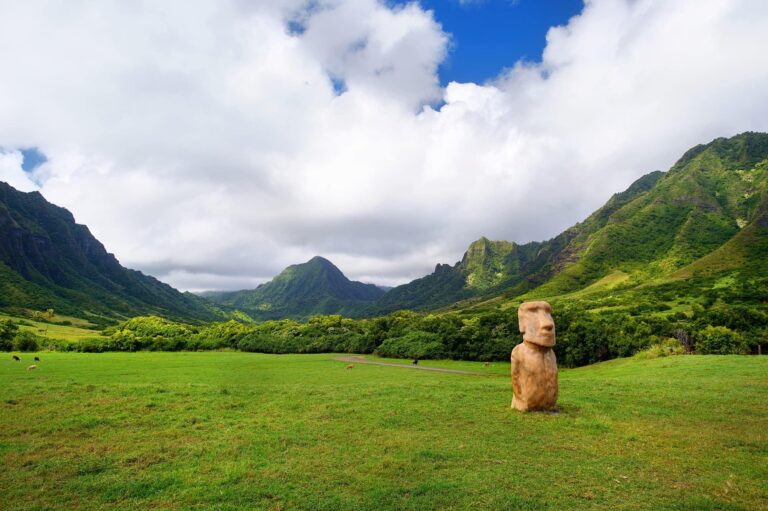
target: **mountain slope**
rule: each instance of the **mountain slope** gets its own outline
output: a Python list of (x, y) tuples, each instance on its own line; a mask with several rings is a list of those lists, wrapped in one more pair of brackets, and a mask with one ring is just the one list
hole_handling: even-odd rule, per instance
[(393, 289), (368, 310), (370, 314), (380, 314), (399, 309), (433, 310), (461, 300), (482, 299), (502, 295), (508, 297), (554, 296), (584, 289), (604, 279), (621, 282), (625, 287), (689, 275), (693, 272), (734, 270), (748, 263), (752, 271), (768, 264), (761, 248), (766, 246), (764, 223), (765, 199), (768, 188), (768, 134), (747, 132), (729, 139), (721, 138), (687, 151), (667, 173), (657, 171), (643, 176), (623, 192), (615, 194), (603, 207), (551, 240), (518, 245), (507, 242), (493, 242), (482, 238), (472, 244), (462, 260), (453, 266), (438, 265), (434, 273)]
[(77, 224), (69, 211), (49, 203), (38, 192), (26, 193), (20, 192), (0, 181), (0, 308), (55, 309), (67, 314), (80, 317), (91, 315), (110, 317), (153, 313), (173, 318), (193, 320), (208, 320), (218, 318), (199, 298), (184, 294), (150, 276), (122, 267), (114, 256), (106, 251), (103, 245), (94, 238), (86, 226)]
[(609, 214), (608, 221), (578, 244), (572, 243), (563, 251), (572, 253), (572, 261), (534, 292), (539, 296), (555, 295), (575, 291), (617, 270), (627, 273), (631, 278), (630, 283), (640, 284), (664, 278), (701, 259), (716, 253), (723, 247), (740, 245), (752, 254), (765, 232), (756, 227), (762, 221), (764, 197), (768, 188), (768, 134), (747, 133), (728, 139), (719, 139), (689, 151), (651, 188)]
[(541, 248), (542, 244), (535, 242), (522, 245), (505, 241), (492, 241), (483, 237), (471, 244), (461, 260), (454, 265), (438, 264), (432, 274), (392, 289), (370, 308), (368, 313), (386, 313), (400, 309), (422, 310), (439, 307), (467, 298), (493, 292), (520, 280), (524, 274), (527, 267)]
[(438, 264), (434, 273), (391, 290), (368, 311), (373, 314), (381, 314), (400, 309), (427, 310), (442, 307), (461, 300), (498, 294), (507, 291), (528, 289), (545, 281), (575, 259), (579, 250), (587, 241), (591, 235), (606, 225), (612, 213), (654, 186), (663, 173), (656, 171), (640, 178), (625, 191), (614, 195), (606, 204), (583, 222), (570, 228), (551, 240), (520, 245), (505, 241), (491, 241), (483, 237), (471, 244), (461, 261), (453, 266)]
[(696, 276), (706, 276), (715, 275), (731, 270), (738, 270), (747, 274), (765, 276), (766, 272), (768, 248), (768, 193), (763, 193), (761, 203), (752, 221), (746, 225), (732, 238), (712, 252), (675, 272), (661, 281), (671, 281), (690, 278)]
[(313, 314), (332, 314), (357, 315), (372, 302), (384, 295), (385, 291), (374, 285), (351, 281), (335, 266), (328, 260), (318, 256), (305, 263), (289, 266), (271, 281), (251, 290), (245, 290), (227, 293), (207, 294), (206, 298), (216, 303), (241, 310), (258, 319), (305, 318)]

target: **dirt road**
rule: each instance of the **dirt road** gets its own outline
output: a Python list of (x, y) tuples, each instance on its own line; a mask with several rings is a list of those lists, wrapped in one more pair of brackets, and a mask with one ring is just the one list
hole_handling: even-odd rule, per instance
[(346, 356), (337, 358), (335, 360), (342, 362), (361, 364), (377, 365), (402, 368), (447, 373), (482, 376), (502, 376), (497, 373), (486, 373), (451, 369), (439, 368), (418, 365), (408, 364), (402, 364), (383, 362), (368, 360), (358, 356)]

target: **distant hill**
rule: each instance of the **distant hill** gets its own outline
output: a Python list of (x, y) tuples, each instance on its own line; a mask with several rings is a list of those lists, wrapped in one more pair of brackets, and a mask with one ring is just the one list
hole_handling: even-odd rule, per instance
[(65, 314), (99, 320), (146, 314), (154, 314), (186, 320), (212, 320), (221, 317), (203, 299), (187, 293), (182, 293), (150, 276), (123, 267), (90, 232), (86, 226), (77, 224), (69, 211), (48, 202), (38, 192), (26, 193), (18, 191), (4, 182), (0, 182), (0, 308), (45, 310), (51, 308)]
[(224, 293), (207, 293), (205, 297), (215, 303), (243, 311), (255, 319), (305, 318), (313, 314), (341, 314), (349, 316), (357, 316), (373, 302), (385, 294), (385, 291), (374, 285), (351, 281), (335, 266), (328, 260), (318, 256), (305, 263), (289, 266), (272, 280), (253, 289)]
[(657, 171), (643, 176), (623, 192), (615, 194), (606, 204), (584, 220), (550, 240), (522, 245), (482, 238), (472, 243), (461, 261), (452, 266), (439, 264), (432, 274), (393, 289), (369, 309), (369, 314), (384, 314), (398, 309), (433, 310), (461, 300), (465, 304), (495, 296), (554, 296), (583, 289), (606, 277), (621, 278), (623, 285), (639, 285), (697, 274), (741, 267), (768, 269), (766, 229), (768, 182), (768, 134), (749, 132), (728, 139), (720, 138), (690, 150), (666, 173)]
[(438, 264), (432, 274), (392, 289), (369, 309), (369, 313), (386, 313), (401, 309), (424, 310), (440, 307), (463, 299), (492, 293), (518, 282), (525, 274), (527, 268), (541, 249), (542, 244), (537, 242), (520, 245), (505, 241), (492, 241), (483, 237), (471, 244), (461, 260), (453, 266), (446, 264)]

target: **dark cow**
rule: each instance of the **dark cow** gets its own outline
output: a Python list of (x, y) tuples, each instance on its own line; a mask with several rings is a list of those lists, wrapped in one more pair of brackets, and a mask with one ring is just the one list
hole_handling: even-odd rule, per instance
[(20, 361), (20, 358), (18, 356), (14, 355), (12, 356), (14, 357), (12, 357), (14, 361), (18, 361), (16, 362)]

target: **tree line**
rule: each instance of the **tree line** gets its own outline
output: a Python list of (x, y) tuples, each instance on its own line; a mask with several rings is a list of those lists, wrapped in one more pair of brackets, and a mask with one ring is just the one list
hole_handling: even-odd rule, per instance
[[(195, 325), (180, 323), (154, 316), (137, 317), (104, 330), (100, 336), (75, 342), (68, 342), (39, 338), (30, 332), (22, 331), (10, 320), (0, 321), (0, 350), (33, 351), (38, 348), (86, 352), (121, 351), (194, 351), (227, 349), (263, 353), (322, 353), (326, 352), (375, 354), (387, 357), (414, 359), (438, 359), (443, 358), (482, 361), (507, 360), (514, 345), (520, 342), (516, 309), (494, 310), (475, 313), (420, 314), (404, 310), (372, 319), (355, 320), (336, 315), (316, 315), (307, 321), (279, 320), (251, 323), (232, 321)], [(755, 353), (768, 346), (768, 313), (765, 307), (739, 305), (705, 308), (697, 305), (691, 314), (663, 312), (664, 307), (640, 306), (627, 310), (594, 311), (576, 303), (557, 305), (554, 314), (557, 332), (556, 355), (561, 366), (574, 367), (630, 355), (662, 346), (668, 351), (707, 354), (742, 354)]]

